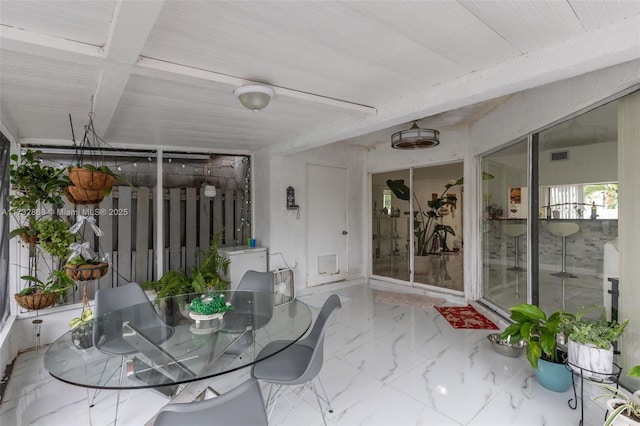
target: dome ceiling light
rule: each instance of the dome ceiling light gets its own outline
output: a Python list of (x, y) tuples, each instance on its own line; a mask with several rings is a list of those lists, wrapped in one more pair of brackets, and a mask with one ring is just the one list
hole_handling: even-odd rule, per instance
[(417, 125), (417, 121), (414, 121), (412, 127), (409, 129), (393, 133), (391, 137), (391, 144), (392, 148), (397, 149), (409, 150), (414, 149), (429, 148), (437, 146), (439, 143), (439, 131), (434, 129), (422, 129)]
[(234, 90), (234, 94), (239, 100), (243, 106), (255, 112), (264, 109), (269, 103), (271, 98), (274, 96), (275, 92), (269, 87), (262, 85), (245, 85)]

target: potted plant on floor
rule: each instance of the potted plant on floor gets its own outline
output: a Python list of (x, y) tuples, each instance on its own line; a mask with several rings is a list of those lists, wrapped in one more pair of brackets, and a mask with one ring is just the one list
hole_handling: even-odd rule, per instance
[(633, 395), (629, 396), (621, 390), (608, 384), (600, 384), (611, 393), (603, 394), (593, 399), (608, 398), (606, 403), (609, 413), (603, 426), (640, 426), (640, 391)]
[(613, 347), (612, 342), (616, 341), (623, 332), (629, 321), (621, 323), (614, 321), (607, 321), (604, 307), (600, 318), (596, 320), (584, 319), (584, 316), (595, 309), (600, 309), (597, 305), (589, 309), (580, 308), (575, 316), (575, 320), (568, 327), (568, 363), (573, 370), (587, 378), (599, 380), (605, 380), (613, 374)]
[[(210, 290), (225, 291), (230, 283), (223, 278), (227, 274), (230, 261), (219, 250), (219, 245), (224, 231), (220, 230), (211, 240), (209, 250), (196, 250), (196, 259), (198, 264), (190, 275), (186, 274), (183, 270), (171, 270), (164, 274), (160, 280), (142, 283), (143, 290), (153, 290), (156, 294), (157, 303), (162, 304), (167, 297), (192, 293), (203, 293)], [(165, 311), (168, 318), (174, 317), (175, 306), (164, 306)], [(188, 317), (188, 311), (186, 307), (186, 301), (182, 301), (177, 309)]]
[[(446, 244), (446, 238), (447, 234), (455, 235), (453, 228), (441, 223), (443, 215), (443, 208), (449, 206), (455, 206), (457, 201), (457, 197), (446, 195), (447, 191), (451, 188), (458, 185), (462, 185), (463, 179), (461, 178), (451, 183), (446, 184), (443, 192), (440, 197), (427, 202), (429, 209), (424, 211), (418, 199), (414, 193), (414, 203), (418, 210), (414, 212), (414, 232), (416, 248), (415, 256), (425, 256), (428, 254), (436, 252), (436, 245), (442, 251), (448, 251)], [(404, 201), (409, 201), (411, 192), (408, 186), (402, 180), (386, 180), (387, 185), (397, 198)], [(433, 243), (435, 238), (438, 238), (438, 244)]]
[(526, 340), (526, 357), (533, 368), (537, 379), (543, 387), (556, 392), (565, 392), (572, 385), (572, 373), (566, 368), (564, 360), (565, 354), (558, 349), (558, 334), (566, 338), (565, 331), (568, 324), (575, 319), (575, 315), (559, 310), (548, 316), (537, 306), (530, 304), (519, 304), (510, 308), (512, 324), (505, 329), (499, 338), (504, 339), (509, 338), (513, 341)]
[[(417, 196), (413, 193), (414, 205), (417, 209), (413, 212), (414, 236), (415, 246), (414, 257), (415, 273), (423, 275), (428, 273), (429, 268), (426, 255), (451, 251), (446, 243), (448, 235), (456, 236), (452, 227), (443, 223), (443, 218), (448, 212), (457, 205), (457, 195), (447, 193), (451, 188), (464, 185), (464, 178), (459, 179), (448, 182), (439, 197), (427, 201), (428, 210), (423, 210)], [(388, 187), (399, 200), (410, 201), (411, 191), (401, 178), (400, 180), (387, 180), (386, 183)], [(483, 171), (483, 180), (490, 180), (495, 177)]]

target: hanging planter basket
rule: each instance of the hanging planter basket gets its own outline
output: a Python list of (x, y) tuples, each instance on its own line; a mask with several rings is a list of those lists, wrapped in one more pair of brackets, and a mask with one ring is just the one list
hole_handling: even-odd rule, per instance
[(44, 293), (38, 292), (36, 293), (30, 294), (22, 296), (18, 294), (14, 295), (16, 301), (22, 308), (30, 310), (37, 310), (46, 308), (55, 304), (58, 299), (58, 295), (54, 293)]
[(70, 168), (68, 171), (69, 177), (73, 184), (77, 187), (89, 190), (96, 190), (107, 191), (111, 189), (116, 180), (115, 177), (105, 172), (89, 170), (85, 168), (80, 167), (78, 168)]
[(26, 232), (23, 232), (19, 234), (19, 235), (22, 241), (27, 244), (31, 245), (39, 243), (38, 242), (38, 236), (37, 234), (33, 235)]
[(103, 263), (93, 264), (82, 264), (78, 265), (66, 264), (65, 267), (65, 271), (67, 276), (75, 281), (86, 281), (95, 280), (100, 278), (105, 275), (108, 271), (109, 267), (108, 263), (104, 262)]
[(105, 190), (97, 190), (85, 189), (78, 186), (71, 185), (65, 188), (65, 193), (69, 201), (74, 204), (86, 205), (93, 204), (98, 204), (104, 199), (105, 195)]

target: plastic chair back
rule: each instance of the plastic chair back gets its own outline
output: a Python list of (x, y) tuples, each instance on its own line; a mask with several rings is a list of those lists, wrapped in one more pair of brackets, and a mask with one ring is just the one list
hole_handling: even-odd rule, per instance
[(180, 426), (187, 425), (192, 426), (207, 425), (242, 426), (268, 426), (268, 420), (260, 387), (256, 379), (250, 379), (232, 390), (212, 399), (183, 404), (169, 404), (162, 408), (156, 417), (155, 426)]

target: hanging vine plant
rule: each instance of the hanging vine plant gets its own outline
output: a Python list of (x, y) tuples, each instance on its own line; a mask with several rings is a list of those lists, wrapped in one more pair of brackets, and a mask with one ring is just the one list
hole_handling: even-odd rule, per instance
[(9, 235), (10, 238), (20, 235), (24, 241), (33, 244), (38, 242), (36, 223), (44, 217), (49, 216), (56, 210), (63, 206), (62, 196), (64, 188), (70, 183), (64, 175), (64, 170), (43, 164), (42, 160), (38, 156), (43, 152), (28, 150), (20, 156), (14, 154), (10, 157), (12, 162), (9, 167), (10, 182), (15, 192), (8, 197), (10, 207), (9, 212), (16, 216), (19, 227), (11, 231)]
[(38, 243), (44, 251), (59, 259), (66, 259), (71, 253), (70, 246), (76, 239), (75, 235), (70, 232), (70, 224), (62, 219), (48, 218), (37, 221), (35, 225), (35, 229), (38, 235)]

